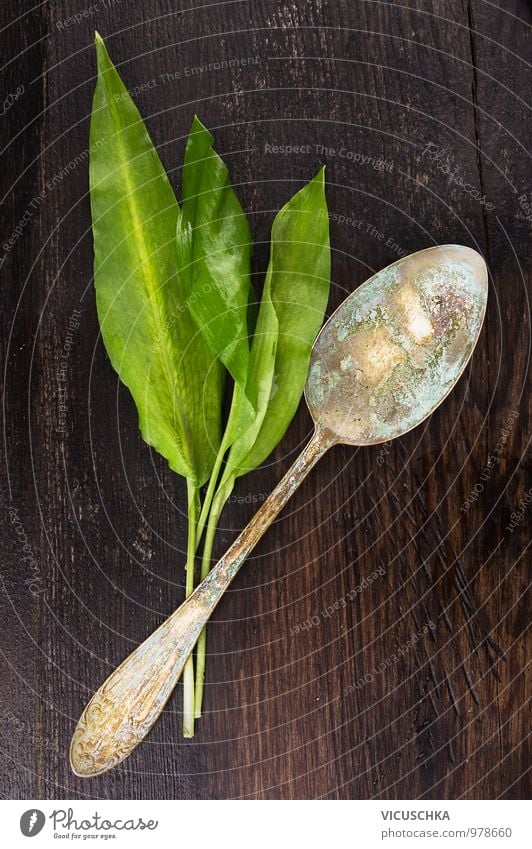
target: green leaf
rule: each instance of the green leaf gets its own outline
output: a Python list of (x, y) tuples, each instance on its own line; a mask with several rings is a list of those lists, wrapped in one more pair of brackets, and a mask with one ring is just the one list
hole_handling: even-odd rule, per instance
[(98, 314), (102, 335), (111, 363), (131, 392), (139, 413), (139, 425), (143, 438), (165, 457), (173, 470), (185, 476), (197, 487), (208, 479), (219, 446), (223, 377), (222, 367), (205, 344), (186, 306), (186, 286), (177, 275), (175, 235), (181, 212), (166, 174), (137, 109), (111, 61), (101, 38), (96, 34), (98, 77), (93, 103), (90, 133), (90, 187), (95, 257), (95, 282)]
[[(262, 324), (262, 331), (276, 336), (273, 364), (266, 353), (265, 360), (254, 359), (255, 337), (252, 346), (249, 384), (259, 383), (254, 387), (258, 414), (252, 425), (233, 445), (228, 458), (225, 477), (241, 475), (259, 466), (282, 439), (297, 409), (305, 386), (313, 342), (323, 322), (329, 294), (330, 266), (329, 222), (325, 194), (323, 169), (284, 206), (275, 219), (272, 230), (270, 259), (263, 296), (268, 317)], [(261, 302), (256, 334), (260, 327), (263, 306)], [(259, 339), (257, 344), (264, 345)]]
[(188, 138), (183, 171), (182, 221), (178, 227), (178, 247), (183, 277), (186, 281), (189, 308), (198, 328), (215, 356), (220, 358), (238, 385), (245, 388), (248, 371), (249, 349), (247, 316), (249, 303), (253, 295), (250, 273), (252, 240), (247, 218), (231, 185), (228, 169), (213, 148), (213, 137), (195, 115)]
[[(245, 392), (236, 384), (231, 410), (223, 440), (225, 445), (232, 446), (227, 462), (226, 471), (234, 470), (238, 458), (247, 455), (257, 438), (267, 411), (274, 377), (279, 327), (279, 323), (271, 297), (271, 275), (267, 274), (251, 348), (248, 377)], [(246, 403), (249, 399), (254, 412), (250, 423)]]

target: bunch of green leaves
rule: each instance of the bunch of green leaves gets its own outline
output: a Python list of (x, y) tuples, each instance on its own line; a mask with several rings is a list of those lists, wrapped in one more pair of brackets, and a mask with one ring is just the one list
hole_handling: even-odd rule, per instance
[[(90, 188), (95, 259), (94, 277), (100, 329), (111, 363), (135, 400), (142, 437), (167, 460), (171, 469), (186, 478), (188, 496), (187, 595), (194, 589), (197, 548), (202, 541), (201, 577), (209, 571), (217, 523), (237, 478), (260, 465), (281, 440), (299, 404), (307, 374), (312, 344), (322, 323), (328, 298), (330, 271), (329, 233), (323, 169), (287, 202), (273, 221), (269, 263), (258, 311), (251, 281), (251, 236), (247, 219), (232, 186), (227, 168), (213, 148), (213, 137), (195, 116), (188, 138), (182, 176), (182, 201), (180, 205), (136, 107), (108, 55), (102, 39), (96, 35), (98, 73), (90, 127)], [(201, 715), (206, 649), (205, 632), (198, 643), (195, 661), (190, 657), (184, 672), (184, 735), (193, 736), (195, 718)], [(222, 415), (227, 374), (232, 387), (231, 409), (224, 426)]]

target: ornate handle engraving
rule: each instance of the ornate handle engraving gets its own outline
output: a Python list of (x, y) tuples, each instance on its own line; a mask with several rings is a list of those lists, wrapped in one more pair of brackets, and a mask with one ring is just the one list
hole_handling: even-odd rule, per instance
[(109, 677), (92, 698), (82, 713), (71, 742), (70, 760), (73, 771), (79, 776), (88, 777), (107, 771), (127, 757), (149, 731), (164, 707), (180, 675), (185, 662), (201, 631), (205, 615), (201, 607), (195, 605), (179, 609), (145, 640)]

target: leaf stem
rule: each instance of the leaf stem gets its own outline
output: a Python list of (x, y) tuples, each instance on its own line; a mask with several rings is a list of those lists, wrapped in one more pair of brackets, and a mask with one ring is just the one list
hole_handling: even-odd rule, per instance
[[(200, 635), (197, 643), (196, 664), (195, 701), (195, 718), (197, 719), (201, 717), (205, 673), (206, 653), (206, 628), (204, 628)], [(201, 566), (201, 579), (207, 576), (210, 569), (213, 545), (216, 532), (216, 523), (211, 523), (212, 515), (212, 511), (206, 533)]]
[[(213, 500), (216, 493), (216, 489), (222, 464), (228, 447), (227, 443), (227, 429), (226, 429), (216, 458), (214, 464), (200, 514), (197, 524), (197, 540), (200, 540), (208, 520), (210, 521), (210, 513)], [(202, 579), (205, 577), (202, 570)]]
[[(220, 473), (227, 452), (239, 434), (238, 429), (235, 425), (241, 401), (238, 384), (235, 384), (228, 419), (218, 452), (212, 470), (204, 500), (196, 527), (196, 546), (198, 546), (206, 527), (201, 566), (201, 581), (207, 576), (210, 570), (213, 545), (219, 519), (224, 506), (233, 489), (235, 478), (228, 471), (226, 466), (220, 481)], [(206, 628), (204, 628), (198, 640), (196, 654), (195, 707), (194, 712), (195, 718), (201, 718), (203, 696), (206, 658)]]
[[(224, 506), (232, 491), (234, 484), (234, 478), (226, 479), (222, 476), (222, 480), (212, 500), (212, 507), (209, 513), (201, 565), (201, 581), (207, 576), (211, 567), (211, 560), (214, 541), (219, 519)], [(201, 718), (204, 685), (206, 658), (206, 627), (200, 634), (197, 645), (196, 665), (195, 700), (195, 719)]]
[[(194, 575), (197, 529), (197, 523), (199, 508), (199, 492), (197, 487), (187, 478), (188, 514), (188, 532), (186, 570), (186, 581), (185, 594), (187, 598), (194, 590)], [(183, 737), (190, 738), (194, 736), (194, 715), (195, 693), (194, 666), (193, 656), (191, 655), (185, 664), (183, 675)]]

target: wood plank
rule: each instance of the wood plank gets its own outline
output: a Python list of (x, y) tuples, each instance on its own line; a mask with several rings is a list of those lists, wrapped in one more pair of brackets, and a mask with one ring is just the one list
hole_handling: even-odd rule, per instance
[[(28, 280), (8, 344), (8, 462), (16, 502), (43, 575), (47, 593), (31, 597), (17, 577), (25, 572), (14, 531), (7, 519), (4, 600), (8, 625), (5, 683), (13, 709), (34, 731), (17, 730), (6, 761), (3, 795), (14, 798), (493, 798), (526, 796), (524, 650), (526, 521), (506, 530), (528, 489), (523, 459), (528, 439), (526, 400), (530, 330), (524, 279), (530, 272), (529, 222), (525, 221), (527, 97), (525, 3), (487, 4), (440, 0), (429, 7), (368, 2), (235, 2), (197, 8), (190, 2), (115, 3), (67, 24), (83, 4), (60, 0), (14, 26), (5, 37), (12, 57), (25, 44), (30, 49), (13, 63), (7, 91), (28, 78), (28, 94), (10, 112), (12, 134), (22, 131), (9, 160), (5, 214), (10, 233), (37, 192), (45, 191), (44, 202), (1, 268), (9, 273), (1, 336), (6, 344), (19, 294)], [(296, 188), (326, 162), (333, 251), (332, 308), (373, 272), (406, 253), (435, 243), (458, 242), (477, 247), (487, 259), (493, 279), (488, 320), (472, 364), (454, 392), (426, 424), (389, 447), (331, 450), (257, 548), (210, 624), (206, 711), (191, 742), (181, 739), (181, 691), (177, 691), (149, 739), (122, 767), (89, 782), (73, 777), (65, 757), (72, 730), (87, 697), (109, 671), (183, 598), (185, 537), (184, 486), (140, 440), (133, 404), (117, 382), (100, 342), (94, 302), (86, 152), (95, 67), (91, 40), (97, 26), (146, 120), (176, 189), (187, 131), (195, 110), (213, 132), (250, 218), (257, 245), (254, 260), (256, 288), (262, 286), (272, 216)], [(284, 472), (310, 433), (311, 421), (303, 405), (283, 443), (262, 469), (240, 481), (224, 514), (216, 551), (222, 552)], [(60, 432), (58, 370), (67, 350), (66, 433)], [(486, 476), (486, 465), (501, 441), (500, 452)], [(14, 728), (13, 719), (0, 716), (5, 733)], [(15, 18), (15, 4), (8, 2), (5, 20)]]

